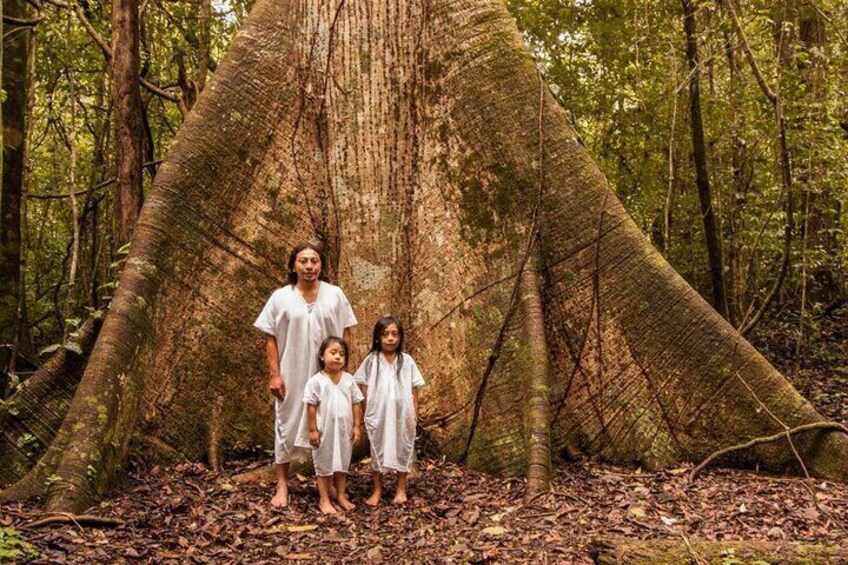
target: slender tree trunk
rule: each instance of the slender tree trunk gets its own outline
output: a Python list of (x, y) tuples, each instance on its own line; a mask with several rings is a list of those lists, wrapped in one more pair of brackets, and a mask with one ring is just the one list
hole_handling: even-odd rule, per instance
[(117, 152), (117, 192), (115, 216), (117, 223), (115, 234), (117, 248), (129, 242), (143, 202), (143, 185), (142, 170), (144, 151), (144, 130), (142, 118), (143, 111), (140, 90), (140, 48), (138, 4), (137, 0), (112, 0), (112, 56), (111, 65), (112, 91), (115, 119), (115, 141)]
[[(268, 445), (271, 420), (258, 334), (245, 334), (250, 317), (285, 278), (284, 258), (295, 241), (312, 240), (328, 244), (334, 274), (363, 322), (388, 311), (400, 312), (414, 338), (409, 349), (429, 379), (420, 403), (420, 424), (431, 450), (486, 471), (527, 474), (564, 451), (655, 468), (704, 458), (718, 448), (776, 432), (780, 426), (761, 415), (760, 401), (789, 427), (822, 420), (809, 403), (663, 260), (618, 202), (540, 77), (505, 6), (494, 0), (403, 0), (390, 5), (362, 0), (328, 1), (260, 0), (181, 129), (146, 201), (114, 300), (71, 407), (51, 447), (20, 484), (40, 485), (49, 474), (57, 476), (46, 496), (50, 510), (83, 510), (101, 495), (118, 474), (136, 429), (200, 461), (208, 446)], [(848, 479), (848, 438), (817, 429), (799, 435), (794, 442), (812, 475)], [(770, 443), (724, 463), (800, 473), (794, 453)]]
[(725, 319), (729, 319), (721, 246), (711, 192), (707, 162), (707, 154), (701, 110), (698, 47), (696, 17), (696, 10), (691, 0), (682, 0), (684, 15), (684, 25), (686, 37), (686, 52), (689, 69), (690, 114), (693, 145), (693, 156), (696, 173), (696, 184), (698, 189), (712, 284), (713, 306)]
[(828, 306), (845, 297), (845, 282), (839, 275), (838, 251), (841, 243), (840, 239), (839, 220), (842, 206), (838, 198), (834, 197), (830, 180), (825, 170), (829, 164), (823, 160), (820, 144), (825, 141), (814, 133), (814, 126), (825, 123), (828, 118), (826, 109), (827, 75), (826, 58), (824, 54), (827, 39), (825, 21), (815, 6), (803, 5), (798, 7), (798, 41), (805, 56), (800, 69), (800, 79), (805, 87), (802, 96), (795, 102), (799, 107), (798, 127), (804, 135), (798, 135), (799, 140), (808, 140), (801, 149), (808, 157), (798, 159), (802, 166), (796, 177), (807, 187), (806, 191), (809, 207), (809, 233), (804, 234), (810, 250), (818, 255), (815, 266), (812, 270), (813, 283), (809, 294), (811, 300)]
[(739, 239), (745, 222), (744, 214), (750, 178), (745, 135), (746, 116), (742, 106), (744, 88), (742, 82), (740, 63), (733, 40), (732, 30), (725, 29), (725, 50), (729, 71), (730, 108), (732, 117), (731, 150), (732, 204), (725, 226), (726, 235), (724, 239), (727, 252), (728, 275), (726, 281), (728, 308), (731, 324), (737, 325), (744, 315), (746, 304), (745, 296), (746, 284), (746, 274), (742, 267), (746, 259), (745, 252), (746, 248)]
[[(22, 317), (24, 311), (22, 307), (24, 290), (22, 274), (22, 201), (24, 190), (24, 160), (26, 149), (27, 125), (26, 120), (29, 96), (29, 53), (32, 31), (31, 27), (4, 23), (2, 27), (4, 44), (2, 55), (3, 78), (2, 85), (6, 97), (2, 105), (3, 144), (2, 149), (2, 190), (0, 194), (0, 399), (5, 398), (8, 381), (8, 372), (14, 369), (14, 358), (20, 339), (20, 331), (25, 322)], [(3, 12), (8, 17), (26, 21), (28, 15), (26, 0), (5, 0)]]

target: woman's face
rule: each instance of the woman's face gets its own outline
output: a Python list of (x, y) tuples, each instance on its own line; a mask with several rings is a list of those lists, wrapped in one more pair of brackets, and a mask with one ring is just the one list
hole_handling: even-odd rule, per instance
[(345, 365), (346, 358), (343, 346), (336, 342), (331, 342), (326, 348), (321, 358), (326, 370), (332, 372), (339, 372)]
[(400, 338), (398, 329), (396, 324), (392, 323), (387, 326), (383, 331), (380, 338), (380, 342), (381, 350), (386, 353), (391, 353), (396, 351)]
[(314, 249), (305, 249), (298, 253), (295, 259), (294, 269), (299, 279), (308, 282), (317, 281), (320, 275), (322, 266), (319, 254)]

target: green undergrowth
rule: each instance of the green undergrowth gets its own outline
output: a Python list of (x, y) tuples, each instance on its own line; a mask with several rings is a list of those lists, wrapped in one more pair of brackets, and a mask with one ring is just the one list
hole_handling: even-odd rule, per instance
[(14, 560), (37, 556), (38, 552), (32, 545), (22, 539), (21, 534), (18, 530), (10, 527), (0, 527), (0, 562), (4, 562), (7, 560)]

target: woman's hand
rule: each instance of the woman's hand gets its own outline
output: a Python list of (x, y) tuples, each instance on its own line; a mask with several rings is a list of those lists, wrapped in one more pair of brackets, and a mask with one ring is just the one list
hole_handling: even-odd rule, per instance
[(351, 433), (351, 437), (352, 441), (354, 444), (358, 444), (360, 442), (361, 438), (361, 427), (357, 425), (352, 428)]
[(320, 434), (318, 430), (314, 430), (309, 432), (309, 437), (310, 445), (317, 449), (320, 445)]
[(281, 401), (285, 399), (286, 392), (286, 388), (283, 381), (282, 377), (278, 375), (279, 376), (272, 376), (269, 382), (269, 389), (270, 393)]

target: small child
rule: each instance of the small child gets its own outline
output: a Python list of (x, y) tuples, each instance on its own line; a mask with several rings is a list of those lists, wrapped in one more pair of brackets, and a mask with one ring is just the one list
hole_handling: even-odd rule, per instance
[(343, 370), (346, 366), (349, 353), (347, 344), (339, 337), (332, 336), (325, 339), (321, 345), (318, 353), (321, 370), (310, 378), (306, 385), (303, 398), (307, 411), (296, 444), (301, 447), (312, 447), (312, 455), (319, 493), (319, 507), (322, 513), (329, 514), (338, 513), (330, 501), (331, 479), (336, 489), (335, 500), (342, 509), (350, 511), (355, 507), (346, 496), (347, 474), (351, 459), (352, 443), (359, 443), (361, 435), (362, 406), (363, 396), (351, 375)]
[(394, 317), (388, 316), (378, 320), (374, 328), (370, 353), (365, 358), (355, 374), (355, 378), (366, 398), (365, 405), (365, 424), (370, 442), (372, 465), (373, 494), (366, 500), (366, 505), (375, 506), (379, 504), (382, 494), (382, 474), (391, 471), (397, 471), (397, 488), (393, 503), (400, 504), (407, 502), (406, 486), (409, 473), (413, 464), (417, 420), (418, 390), (425, 382), (412, 356), (403, 352), (404, 331), (402, 326)]

